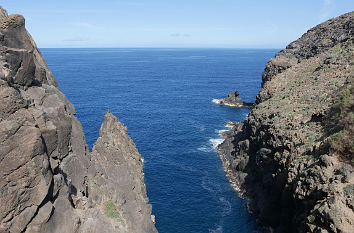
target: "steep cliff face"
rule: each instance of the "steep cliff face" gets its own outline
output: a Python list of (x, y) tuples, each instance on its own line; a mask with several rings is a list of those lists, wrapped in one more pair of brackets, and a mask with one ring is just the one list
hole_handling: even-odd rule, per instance
[(259, 216), (260, 221), (266, 226), (270, 226), (277, 232), (354, 232), (354, 185), (353, 154), (354, 128), (353, 124), (354, 100), (353, 94), (354, 68), (354, 11), (326, 22), (310, 30), (299, 39), (293, 42), (269, 61), (263, 74), (263, 86), (257, 97), (257, 103), (246, 121), (238, 124), (229, 132), (225, 141), (217, 148), (230, 178), (250, 199), (249, 209)]
[(25, 19), (20, 15), (8, 15), (6, 11), (0, 7), (0, 146), (0, 232), (131, 232), (157, 232), (152, 221), (151, 207), (148, 203), (142, 169), (142, 159), (133, 142), (126, 133), (126, 128), (112, 114), (107, 113), (100, 132), (100, 136), (95, 145), (92, 153), (89, 152), (81, 125), (75, 116), (75, 109), (60, 90), (57, 83), (31, 37), (25, 28)]

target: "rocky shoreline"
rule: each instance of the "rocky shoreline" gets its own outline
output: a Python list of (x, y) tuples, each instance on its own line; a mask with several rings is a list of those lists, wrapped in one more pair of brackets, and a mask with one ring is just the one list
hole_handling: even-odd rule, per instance
[[(233, 122), (227, 122), (225, 126), (226, 127), (230, 129), (218, 135), (224, 140), (224, 141), (216, 147), (216, 152), (217, 151), (220, 157), (223, 164), (224, 170), (232, 186), (238, 193), (241, 197), (245, 197), (241, 186), (239, 180), (243, 180), (234, 175), (234, 171), (231, 169), (230, 160), (225, 157), (229, 153), (225, 153), (224, 149), (231, 148), (232, 148), (231, 144), (230, 139), (234, 137), (234, 133), (236, 129), (241, 123)], [(223, 145), (223, 147), (220, 146)]]
[(223, 164), (224, 170), (233, 188), (237, 191), (239, 196), (247, 198), (245, 194), (245, 189), (244, 191), (242, 184), (244, 183), (245, 177), (248, 175), (245, 173), (240, 173), (242, 172), (235, 173), (235, 172), (232, 168), (232, 164), (229, 162), (233, 162), (233, 158), (228, 157), (231, 155), (233, 148), (232, 140), (235, 136), (236, 132), (240, 131), (239, 127), (244, 123), (240, 122), (229, 122), (228, 121), (227, 126), (228, 124), (230, 129), (226, 131), (219, 135), (224, 141), (216, 147), (216, 151), (217, 151)]
[(269, 61), (262, 76), (262, 88), (257, 96), (257, 100), (246, 121), (234, 124), (231, 129), (223, 134), (225, 141), (216, 148), (219, 153), (227, 174), (236, 189), (241, 191), (250, 201), (249, 206), (250, 211), (258, 216), (260, 223), (275, 232), (354, 232), (354, 173), (353, 166), (354, 158), (352, 146), (354, 141), (353, 132), (354, 58), (354, 11), (336, 18), (329, 20), (311, 29), (299, 39), (290, 44)]

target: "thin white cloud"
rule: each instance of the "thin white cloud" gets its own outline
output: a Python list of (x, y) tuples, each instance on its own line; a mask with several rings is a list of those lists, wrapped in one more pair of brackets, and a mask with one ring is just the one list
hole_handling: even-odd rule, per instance
[(86, 28), (96, 28), (98, 27), (94, 25), (87, 22), (75, 22), (77, 23), (73, 23), (73, 26), (77, 27)]
[(87, 41), (87, 39), (77, 36), (73, 36), (73, 37), (66, 38), (62, 41), (69, 42), (78, 42)]
[(201, 31), (205, 30), (209, 31), (213, 30), (214, 31), (232, 31), (237, 29), (238, 28), (224, 27), (207, 27), (189, 28), (168, 28), (160, 27), (162, 28), (156, 27), (157, 28), (147, 27), (142, 28), (138, 27), (131, 27), (126, 29), (140, 31)]
[(119, 3), (117, 4), (128, 6), (145, 6), (145, 3), (144, 3), (140, 1), (125, 1), (119, 0), (115, 2)]
[(24, 10), (22, 11), (26, 13), (26, 15), (31, 14), (49, 14), (47, 15), (54, 14), (63, 14), (67, 15), (74, 14), (107, 14), (114, 13), (114, 11), (109, 9), (105, 10), (87, 9), (55, 9), (49, 8), (41, 9), (30, 8), (26, 9), (22, 9)]
[(191, 35), (187, 33), (173, 33), (169, 35), (172, 37), (190, 37)]
[(324, 0), (324, 5), (328, 5), (332, 4), (333, 0)]

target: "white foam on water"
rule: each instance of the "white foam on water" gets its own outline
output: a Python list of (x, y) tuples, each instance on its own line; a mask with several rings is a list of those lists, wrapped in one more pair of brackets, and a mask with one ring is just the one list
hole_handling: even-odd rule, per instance
[(213, 148), (209, 146), (201, 146), (203, 147), (199, 147), (197, 150), (204, 152), (211, 152)]
[(228, 131), (227, 129), (223, 129), (219, 130), (215, 130), (216, 133), (221, 134)]
[(223, 143), (225, 139), (219, 138), (213, 138), (209, 139), (207, 144), (205, 145), (200, 146), (202, 147), (197, 148), (197, 150), (204, 152), (210, 152), (215, 151), (216, 147), (222, 143)]
[(232, 124), (229, 123), (231, 122), (227, 122), (225, 126), (225, 127), (230, 129), (233, 128), (234, 125)]
[(220, 225), (219, 225), (215, 228), (217, 229), (209, 229), (209, 233), (222, 233), (223, 231), (223, 227)]
[(209, 181), (207, 176), (203, 176), (202, 178), (201, 187), (207, 191), (214, 197), (216, 197), (216, 196), (218, 192), (218, 191), (215, 187), (215, 185)]
[(212, 102), (216, 104), (219, 104), (220, 102), (220, 100), (218, 99), (212, 99)]
[(207, 56), (188, 56), (188, 58), (205, 58)]
[(213, 148), (213, 149), (217, 149), (215, 148), (222, 143), (223, 143), (224, 139), (220, 138), (211, 138), (213, 139), (209, 139), (209, 141), (211, 144)]
[(230, 212), (231, 214), (232, 207), (231, 203), (223, 197), (222, 197), (220, 198), (219, 199), (219, 200), (222, 204), (224, 207), (222, 215), (225, 216), (227, 216)]

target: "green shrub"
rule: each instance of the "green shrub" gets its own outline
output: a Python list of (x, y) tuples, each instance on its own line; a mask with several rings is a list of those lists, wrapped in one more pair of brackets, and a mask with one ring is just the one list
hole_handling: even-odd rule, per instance
[(329, 118), (326, 123), (327, 127), (328, 134), (330, 135), (329, 141), (332, 151), (333, 152), (339, 154), (343, 158), (350, 161), (353, 165), (354, 159), (354, 96), (354, 89), (353, 85), (348, 85), (345, 89), (340, 92), (339, 95), (338, 101), (332, 108), (329, 114)]
[(347, 185), (346, 188), (345, 186), (343, 190), (345, 194), (345, 195), (349, 196), (353, 196), (354, 194), (354, 184), (351, 184)]
[(116, 206), (112, 200), (107, 200), (109, 201), (104, 202), (104, 212), (107, 217), (118, 220), (118, 221), (124, 225), (126, 225), (125, 224)]

